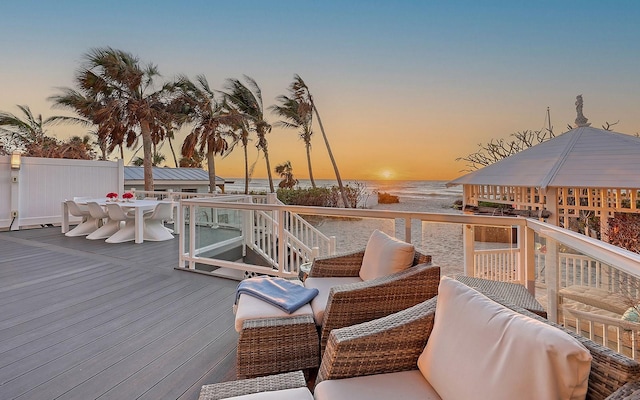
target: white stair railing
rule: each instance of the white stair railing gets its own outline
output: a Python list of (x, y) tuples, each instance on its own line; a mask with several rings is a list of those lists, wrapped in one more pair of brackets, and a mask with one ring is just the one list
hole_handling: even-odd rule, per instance
[[(281, 272), (296, 273), (301, 264), (312, 261), (316, 257), (320, 255), (332, 255), (336, 253), (335, 237), (329, 238), (299, 215), (288, 211), (272, 213), (261, 211), (254, 211), (252, 219), (253, 223), (251, 239), (249, 245), (255, 252), (259, 254), (275, 268)], [(275, 195), (266, 195), (266, 204), (273, 204), (284, 205)], [(282, 239), (282, 255), (279, 251), (279, 243)]]

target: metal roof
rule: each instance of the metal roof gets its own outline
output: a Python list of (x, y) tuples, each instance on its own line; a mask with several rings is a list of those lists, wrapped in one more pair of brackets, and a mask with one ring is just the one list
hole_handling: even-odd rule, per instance
[(448, 182), (448, 186), (464, 184), (533, 187), (595, 187), (618, 188), (640, 188), (640, 138), (628, 135), (585, 126), (581, 126), (570, 131), (478, 170)]
[[(153, 167), (153, 176), (154, 182), (163, 181), (184, 181), (209, 183), (209, 178), (208, 171), (198, 168), (179, 168), (157, 167)], [(124, 166), (124, 178), (125, 182), (132, 181), (144, 181), (144, 168), (135, 166)], [(216, 175), (216, 183), (222, 184), (226, 181), (222, 178)]]

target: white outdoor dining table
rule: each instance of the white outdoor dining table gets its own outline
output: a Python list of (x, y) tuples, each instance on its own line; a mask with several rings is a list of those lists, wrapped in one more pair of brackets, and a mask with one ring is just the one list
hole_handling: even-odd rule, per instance
[[(157, 204), (161, 202), (157, 200), (135, 200), (130, 202), (118, 202), (119, 205), (124, 208), (134, 209), (135, 213), (135, 243), (143, 243), (144, 239), (143, 237), (144, 221), (143, 215), (145, 211), (153, 210)], [(62, 201), (62, 221), (61, 230), (63, 234), (69, 231), (69, 215), (67, 203)], [(174, 234), (180, 234), (179, 227), (180, 229), (180, 209), (178, 202), (171, 202), (174, 207)], [(79, 204), (85, 204), (89, 202), (95, 202), (103, 206), (107, 204), (107, 198), (101, 198), (99, 199), (84, 199), (75, 201)]]

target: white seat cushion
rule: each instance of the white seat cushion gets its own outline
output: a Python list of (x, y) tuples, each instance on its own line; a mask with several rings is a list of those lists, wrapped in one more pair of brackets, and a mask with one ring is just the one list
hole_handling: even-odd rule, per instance
[(566, 332), (542, 322), (515, 312), (491, 300), (482, 294), (451, 278), (443, 277), (439, 287), (434, 326), (424, 351), (419, 358), (418, 367), (440, 396), (447, 399), (520, 399), (584, 399), (586, 395), (591, 359), (590, 353), (581, 343)]
[(249, 295), (243, 294), (239, 296), (235, 318), (235, 328), (237, 332), (241, 331), (244, 320), (274, 317), (290, 317), (304, 315), (310, 315), (313, 313), (310, 305), (306, 304), (294, 312), (290, 314), (264, 301)]
[(376, 229), (370, 237), (366, 246), (362, 264), (359, 274), (362, 280), (370, 280), (389, 275), (406, 269), (413, 264), (415, 249), (412, 244), (401, 241), (386, 234)]
[(342, 379), (322, 381), (314, 388), (314, 400), (355, 400), (359, 399), (368, 400), (387, 400), (391, 399), (414, 400), (437, 400), (442, 399), (417, 369), (394, 373), (373, 375)]
[(296, 400), (313, 400), (313, 396), (310, 391), (306, 388), (295, 388), (293, 389), (289, 389), (274, 391), (255, 393), (241, 396), (237, 396), (226, 398), (226, 400)]
[(331, 288), (339, 285), (359, 282), (363, 281), (358, 277), (328, 277), (316, 278), (310, 277), (305, 280), (304, 285), (307, 288), (314, 288), (318, 289), (319, 293), (310, 303), (316, 325), (321, 326), (328, 299)]

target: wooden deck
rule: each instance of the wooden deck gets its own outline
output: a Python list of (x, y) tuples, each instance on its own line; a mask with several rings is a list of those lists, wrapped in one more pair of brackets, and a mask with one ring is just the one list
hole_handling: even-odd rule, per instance
[(201, 385), (235, 379), (235, 367), (237, 335), (233, 327), (232, 305), (237, 282), (172, 269), (178, 264), (178, 241), (112, 244), (80, 238), (66, 238), (57, 227), (0, 233), (0, 399), (197, 399)]

